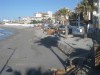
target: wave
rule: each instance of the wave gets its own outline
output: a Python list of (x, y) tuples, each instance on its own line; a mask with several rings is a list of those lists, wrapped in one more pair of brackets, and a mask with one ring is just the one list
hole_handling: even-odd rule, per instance
[(0, 40), (1, 40), (5, 39), (13, 34), (13, 32), (12, 31), (0, 28)]

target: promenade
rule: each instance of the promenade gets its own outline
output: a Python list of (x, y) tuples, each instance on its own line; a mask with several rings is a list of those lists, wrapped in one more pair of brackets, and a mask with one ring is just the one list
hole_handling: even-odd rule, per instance
[[(63, 63), (66, 58), (66, 54), (65, 56), (64, 54), (60, 52), (58, 48), (52, 44), (52, 46), (47, 42), (41, 39), (46, 38), (40, 35), (43, 35), (37, 31), (37, 29), (22, 27), (23, 28), (18, 27), (20, 28), (12, 27), (2, 27), (4, 28), (13, 30), (15, 33), (14, 35), (4, 40), (0, 41), (0, 75), (18, 75), (16, 74), (24, 75), (30, 75), (32, 74), (27, 74), (29, 70), (30, 71), (33, 71), (38, 69), (41, 68), (41, 70), (44, 74), (45, 71), (48, 71), (48, 69), (53, 68), (64, 68), (64, 63), (63, 65), (62, 61)], [(60, 59), (59, 60), (57, 56), (59, 56)]]
[(52, 35), (48, 35), (44, 34), (42, 30), (40, 29), (35, 28), (18, 27), (20, 28), (12, 27), (5, 27), (6, 29), (10, 29), (14, 31), (15, 33), (15, 34), (7, 39), (0, 41), (0, 75), (41, 75), (36, 73), (40, 71), (44, 74), (49, 71), (47, 70), (52, 68), (61, 69), (66, 67), (66, 59), (68, 58), (73, 59), (73, 57), (81, 57), (83, 58), (91, 49), (93, 45), (92, 39), (90, 38), (89, 38), (86, 40), (82, 38), (78, 37), (74, 37), (70, 35), (68, 37), (66, 40), (63, 38)]

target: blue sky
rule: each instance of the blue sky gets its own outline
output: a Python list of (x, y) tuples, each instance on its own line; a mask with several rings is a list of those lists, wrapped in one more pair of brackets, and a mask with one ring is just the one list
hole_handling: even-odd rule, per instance
[(46, 12), (50, 10), (50, 11), (54, 12), (59, 9), (65, 7), (67, 7), (72, 10), (73, 9), (74, 9), (77, 4), (80, 0), (0, 0), (0, 19), (17, 19), (19, 17), (29, 16), (33, 16), (35, 12)]

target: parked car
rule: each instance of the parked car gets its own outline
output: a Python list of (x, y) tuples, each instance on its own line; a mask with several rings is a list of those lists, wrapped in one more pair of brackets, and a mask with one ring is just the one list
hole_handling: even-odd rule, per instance
[(64, 25), (60, 25), (58, 28), (58, 33), (63, 34), (65, 34), (65, 26)]
[(84, 27), (75, 27), (77, 28), (72, 28), (72, 34), (75, 35), (80, 35), (84, 36)]
[(77, 23), (72, 23), (72, 24), (68, 26), (68, 27), (71, 31), (73, 35), (79, 35), (84, 36), (85, 33), (84, 28), (84, 24), (81, 23), (79, 27)]

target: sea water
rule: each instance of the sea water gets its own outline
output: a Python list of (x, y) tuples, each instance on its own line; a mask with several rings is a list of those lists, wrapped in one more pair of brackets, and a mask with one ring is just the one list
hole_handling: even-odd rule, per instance
[(0, 40), (1, 40), (5, 39), (13, 34), (13, 32), (12, 31), (0, 28)]

